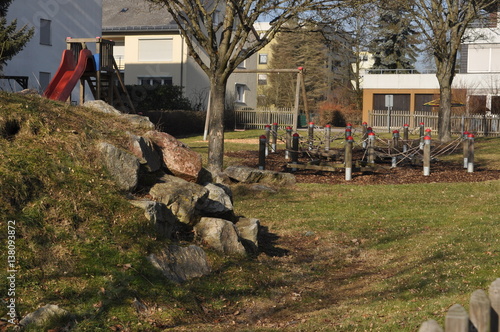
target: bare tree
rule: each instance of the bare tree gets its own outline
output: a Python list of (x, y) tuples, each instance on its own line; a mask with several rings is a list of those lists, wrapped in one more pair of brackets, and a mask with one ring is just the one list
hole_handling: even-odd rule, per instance
[(487, 11), (496, 10), (497, 0), (412, 0), (414, 8), (413, 12), (421, 28), (421, 30), (432, 53), (435, 61), (437, 73), (436, 74), (440, 88), (440, 104), (438, 116), (438, 123), (439, 139), (445, 142), (451, 140), (451, 106), (452, 102), (451, 95), (451, 87), (455, 74), (457, 63), (457, 57), (460, 45), (467, 36), (466, 31), (470, 24), (476, 20), (480, 19)]
[[(332, 1), (310, 0), (210, 0), (146, 0), (165, 7), (173, 17), (186, 41), (190, 54), (207, 75), (210, 82), (210, 104), (208, 168), (214, 171), (221, 171), (223, 166), (224, 144), (224, 108), (226, 93), (226, 84), (230, 75), (238, 65), (269, 43), (284, 24), (290, 20), (298, 18), (301, 13), (309, 13), (341, 3), (342, 0)], [(271, 22), (271, 28), (260, 35), (254, 28), (254, 23), (259, 20), (266, 20)]]

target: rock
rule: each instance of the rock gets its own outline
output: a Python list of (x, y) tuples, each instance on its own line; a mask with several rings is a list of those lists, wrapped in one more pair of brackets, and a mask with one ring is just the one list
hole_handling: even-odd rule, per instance
[(234, 216), (231, 191), (229, 188), (224, 186), (220, 184), (213, 184), (209, 183), (205, 187), (209, 192), (208, 197), (204, 204), (201, 208), (201, 213), (203, 216), (218, 217), (226, 219), (233, 220)]
[(216, 171), (214, 172), (209, 170), (205, 168), (202, 168), (199, 175), (198, 183), (206, 184), (207, 183), (213, 183), (226, 185), (230, 185), (232, 184), (231, 180), (224, 172)]
[(119, 115), (123, 114), (118, 110), (104, 101), (102, 100), (90, 100), (92, 101), (87, 101), (82, 105), (86, 107), (92, 108), (103, 113)]
[(143, 127), (149, 129), (154, 129), (155, 125), (152, 123), (148, 117), (136, 114), (122, 114), (122, 118), (126, 119), (131, 123), (137, 126)]
[(157, 233), (159, 237), (164, 238), (171, 239), (173, 235), (177, 229), (178, 219), (171, 211), (167, 206), (161, 203), (155, 201), (147, 200), (131, 200), (130, 203), (135, 206), (144, 209), (146, 218), (155, 226)]
[(205, 244), (219, 252), (229, 255), (244, 255), (246, 252), (244, 246), (240, 241), (238, 232), (235, 225), (231, 222), (226, 220), (216, 218), (204, 217), (200, 221), (194, 228), (196, 234)]
[(130, 153), (120, 149), (109, 143), (102, 142), (98, 144), (98, 148), (104, 158), (105, 165), (111, 175), (116, 181), (120, 188), (125, 190), (132, 191), (137, 187), (138, 183), (140, 164), (139, 159)]
[(248, 167), (242, 166), (229, 166), (224, 171), (230, 178), (243, 183), (263, 183), (272, 185), (283, 186), (290, 186), (295, 184), (296, 180), (294, 175), (289, 173), (276, 172), (267, 170), (260, 170)]
[(166, 133), (155, 131), (149, 131), (143, 137), (148, 138), (156, 145), (160, 148), (165, 165), (174, 175), (190, 182), (197, 182), (202, 166), (202, 160), (201, 155), (192, 150), (181, 142), (176, 139), (172, 136)]
[(239, 232), (240, 237), (243, 244), (248, 252), (258, 253), (258, 239), (260, 223), (260, 219), (250, 218), (239, 218), (235, 225)]
[(186, 247), (182, 247), (174, 245), (170, 245), (157, 254), (152, 254), (148, 256), (149, 261), (158, 269), (162, 272), (165, 277), (175, 282), (179, 283), (211, 273), (211, 270), (207, 260), (206, 254), (201, 247), (193, 245)]
[(149, 172), (154, 172), (159, 171), (162, 165), (162, 161), (159, 153), (155, 149), (153, 144), (150, 140), (143, 137), (134, 135), (130, 135), (131, 139), (130, 148), (131, 152), (144, 164), (146, 165)]
[(22, 327), (26, 327), (29, 325), (33, 325), (37, 326), (46, 324), (50, 320), (67, 316), (68, 318), (70, 315), (70, 313), (56, 305), (48, 304), (25, 316), (19, 323)]
[(193, 225), (197, 223), (201, 217), (199, 212), (206, 203), (204, 202), (208, 199), (209, 193), (208, 189), (200, 185), (190, 182), (181, 179), (170, 175), (166, 175), (161, 178), (159, 183), (155, 184), (150, 190), (150, 195), (156, 200), (166, 205), (171, 212), (176, 216), (179, 221), (186, 224)]

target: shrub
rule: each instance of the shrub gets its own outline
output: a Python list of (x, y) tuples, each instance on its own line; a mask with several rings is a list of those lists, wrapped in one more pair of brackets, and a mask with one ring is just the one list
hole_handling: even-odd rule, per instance
[(331, 102), (326, 101), (321, 104), (319, 108), (320, 125), (323, 126), (329, 124), (336, 127), (341, 127), (345, 126), (347, 122), (355, 124), (361, 124), (361, 112), (353, 108), (352, 105), (345, 106), (341, 105)]
[(192, 110), (191, 105), (189, 100), (182, 95), (182, 87), (171, 85), (158, 85), (154, 86), (132, 85), (128, 85), (127, 89), (136, 110), (136, 111), (165, 110)]

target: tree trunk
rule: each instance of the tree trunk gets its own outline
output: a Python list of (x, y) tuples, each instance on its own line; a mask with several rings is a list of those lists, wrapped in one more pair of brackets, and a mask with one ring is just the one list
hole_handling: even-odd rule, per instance
[(221, 172), (223, 169), (224, 147), (224, 112), (225, 104), (226, 82), (223, 80), (211, 79), (211, 88), (209, 128), (208, 162), (208, 169), (213, 172)]
[(451, 84), (448, 84), (449, 80), (444, 80), (447, 81), (440, 84), (440, 105), (438, 115), (438, 137), (441, 142), (448, 142), (452, 140), (451, 135), (451, 106), (452, 102), (451, 99), (452, 93)]

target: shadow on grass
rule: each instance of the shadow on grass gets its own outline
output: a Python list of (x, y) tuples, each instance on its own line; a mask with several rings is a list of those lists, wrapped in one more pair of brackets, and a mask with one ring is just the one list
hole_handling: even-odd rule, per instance
[(261, 226), (259, 230), (259, 239), (258, 237), (259, 245), (259, 252), (265, 253), (267, 256), (274, 257), (282, 257), (288, 254), (290, 252), (285, 249), (277, 247), (276, 244), (280, 237), (276, 234), (269, 232), (269, 227)]

